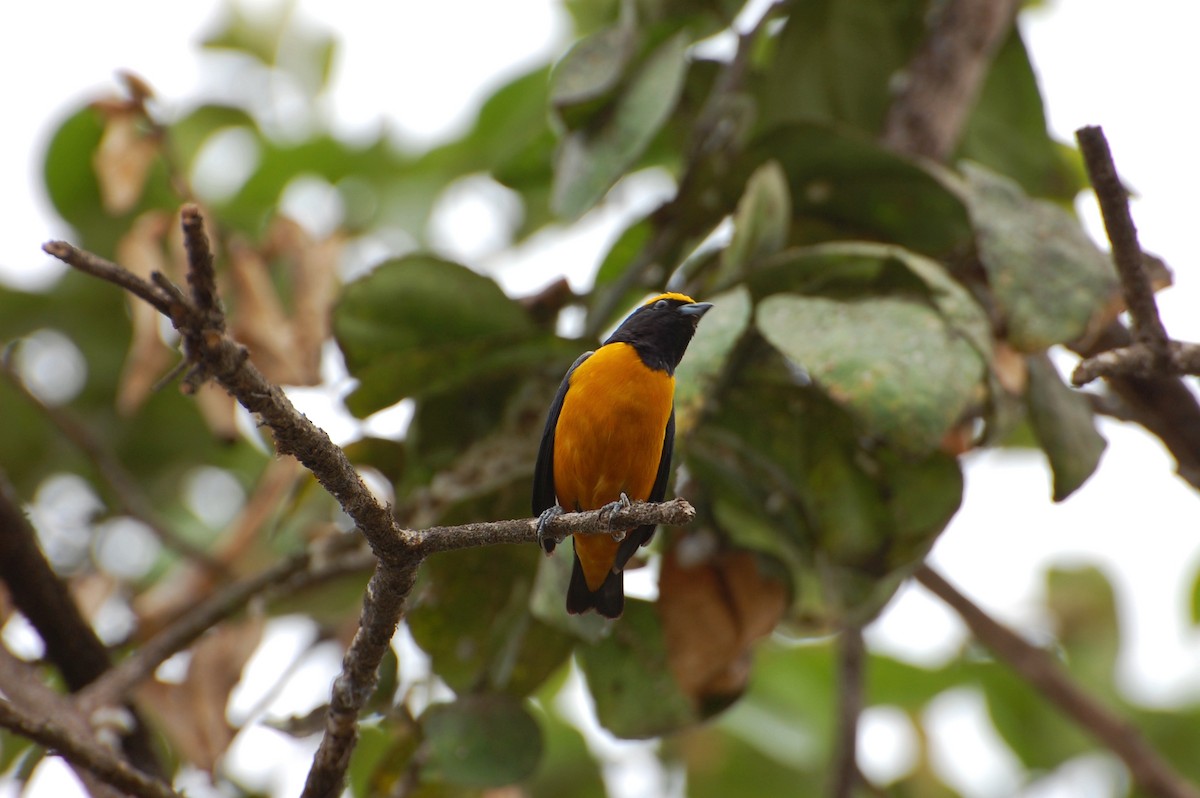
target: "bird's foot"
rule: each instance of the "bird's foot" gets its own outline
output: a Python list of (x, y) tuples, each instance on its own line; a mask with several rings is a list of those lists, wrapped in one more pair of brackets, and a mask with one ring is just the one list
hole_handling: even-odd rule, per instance
[(546, 528), (548, 524), (556, 518), (562, 515), (565, 511), (563, 507), (557, 503), (541, 513), (538, 519), (537, 528), (537, 540), (540, 546), (549, 554), (553, 552), (558, 542), (555, 538), (546, 534)]
[[(620, 510), (630, 508), (632, 504), (626, 493), (622, 492), (619, 499), (608, 504), (601, 508), (605, 519), (606, 523), (611, 523), (611, 516)], [(610, 534), (614, 540), (619, 541), (623, 540), (627, 533), (627, 530), (622, 529), (618, 530), (612, 530)]]

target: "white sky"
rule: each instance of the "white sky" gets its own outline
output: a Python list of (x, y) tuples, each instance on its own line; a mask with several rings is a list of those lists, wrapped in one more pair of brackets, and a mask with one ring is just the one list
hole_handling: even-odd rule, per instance
[[(1044, 622), (1037, 609), (1046, 564), (1098, 563), (1116, 584), (1125, 631), (1119, 678), (1128, 695), (1151, 704), (1200, 697), (1200, 636), (1186, 621), (1187, 593), (1200, 561), (1200, 499), (1177, 479), (1161, 446), (1135, 429), (1106, 422), (1102, 429), (1111, 444), (1098, 474), (1067, 503), (1051, 505), (1049, 476), (1037, 456), (993, 452), (969, 458), (965, 506), (936, 548), (933, 561), (962, 589), (998, 616), (1035, 629)], [(1193, 40), (1200, 27), (1200, 4), (1178, 0), (1051, 0), (1021, 20), (1042, 83), (1052, 130), (1065, 141), (1083, 124), (1103, 124), (1123, 178), (1139, 195), (1133, 207), (1144, 247), (1162, 256), (1175, 271), (1176, 286), (1159, 297), (1168, 329), (1179, 338), (1200, 341), (1200, 241), (1192, 230), (1197, 210), (1194, 187), (1200, 184), (1199, 105), (1200, 51)], [(166, 101), (191, 96), (203, 85), (193, 42), (215, 15), (216, 4), (123, 0), (91, 2), (0, 3), (0, 74), (5, 75), (5, 121), (0, 132), (0, 279), (34, 287), (53, 273), (39, 247), (44, 240), (70, 234), (50, 213), (38, 180), (44, 142), (68, 108), (107, 89), (117, 69), (131, 69), (148, 79)], [(508, 76), (554, 52), (565, 28), (556, 3), (550, 0), (370, 3), (300, 0), (301, 11), (334, 26), (342, 46), (331, 107), (341, 132), (370, 132), (382, 117), (411, 142), (430, 142), (466, 124), (475, 105)], [(910, 589), (871, 631), (872, 645), (909, 659), (934, 662), (962, 637), (957, 621), (917, 589)], [(582, 236), (541, 242), (551, 252), (527, 256), (524, 278), (534, 287), (552, 278), (559, 264), (595, 264), (619, 219), (601, 214)], [(987, 741), (992, 790), (959, 773), (968, 795), (995, 795), (1012, 767)], [(44, 767), (33, 795), (69, 795), (69, 777)], [(243, 741), (254, 751), (305, 753), (263, 731)], [(968, 698), (944, 703), (947, 729), (978, 711)], [(295, 777), (260, 773), (265, 782), (294, 795)], [(1098, 215), (1088, 196), (1079, 205), (1089, 229), (1098, 234)], [(1037, 795), (1068, 794), (1074, 771), (1062, 777), (1061, 791), (1044, 790)], [(326, 694), (320, 671), (313, 681), (318, 700)]]

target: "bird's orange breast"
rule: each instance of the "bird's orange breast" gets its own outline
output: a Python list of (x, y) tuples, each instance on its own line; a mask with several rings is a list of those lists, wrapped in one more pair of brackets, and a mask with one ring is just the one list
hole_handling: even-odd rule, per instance
[[(623, 492), (633, 501), (649, 499), (656, 478), (666, 430), (673, 404), (674, 378), (666, 372), (650, 369), (641, 360), (633, 347), (625, 343), (613, 343), (600, 348), (573, 371), (555, 430), (553, 461), (554, 483), (559, 503), (566, 511), (596, 509), (619, 499)], [(576, 536), (576, 546), (590, 590), (597, 589), (615, 560), (617, 542), (605, 535)]]

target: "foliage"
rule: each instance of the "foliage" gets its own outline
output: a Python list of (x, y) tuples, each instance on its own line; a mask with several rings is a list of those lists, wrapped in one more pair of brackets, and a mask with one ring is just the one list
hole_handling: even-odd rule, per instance
[[(724, 63), (697, 56), (691, 45), (729, 29), (737, 5), (713, 0), (642, 0), (633, 3), (568, 1), (578, 36), (555, 64), (540, 65), (495, 90), (465, 134), (422, 153), (403, 151), (386, 138), (350, 144), (318, 125), (301, 139), (272, 133), (270, 100), (189, 103), (164, 116), (131, 80), (125, 97), (87, 104), (60, 122), (46, 153), (44, 184), (77, 243), (139, 272), (181, 273), (173, 215), (205, 150), (234, 133), (257, 153), (240, 185), (200, 199), (217, 234), (221, 287), (238, 335), (269, 379), (293, 385), (319, 383), (321, 357), (342, 357), (356, 384), (344, 407), (360, 420), (405, 400), (413, 419), (397, 441), (359, 433), (349, 455), (393, 485), (398, 516), (413, 526), (524, 516), (542, 415), (565, 368), (593, 340), (560, 336), (557, 306), (509, 296), (475, 263), (453, 263), (429, 244), (430, 208), (461, 178), (483, 175), (520, 199), (514, 246), (553, 224), (572, 224), (605, 202), (611, 186), (642, 169), (662, 169), (685, 188), (661, 211), (631, 223), (603, 259), (592, 292), (568, 301), (587, 310), (586, 330), (603, 330), (632, 299), (666, 284), (715, 302), (678, 374), (679, 436), (674, 490), (698, 506), (697, 524), (658, 536), (659, 590), (655, 603), (633, 600), (616, 624), (564, 615), (562, 556), (547, 561), (531, 549), (478, 549), (439, 555), (424, 567), (406, 625), (432, 672), (413, 676), (404, 660), (390, 663), (350, 773), (356, 796), (389, 790), (418, 761), (422, 795), (458, 795), (518, 782), (532, 795), (603, 794), (598, 764), (557, 705), (572, 660), (586, 680), (600, 723), (621, 738), (662, 737), (661, 762), (686, 774), (689, 795), (735, 795), (754, 773), (755, 795), (818, 795), (832, 748), (834, 664), (825, 633), (872, 620), (925, 555), (962, 500), (961, 454), (1031, 436), (1046, 453), (1059, 501), (1089, 478), (1103, 449), (1088, 404), (1064, 386), (1045, 352), (1110, 317), (1115, 278), (1064, 206), (1082, 186), (1074, 152), (1049, 138), (1029, 59), (1015, 29), (995, 60), (951, 170), (897, 156), (878, 144), (893, 78), (921, 40), (925, 4), (910, 0), (822, 0), (786, 7), (751, 47), (741, 82), (727, 82)], [(112, 642), (129, 651), (215, 586), (179, 544), (162, 547), (138, 574), (124, 573), (93, 537), (105, 523), (134, 513), (113, 476), (62, 434), (61, 412), (77, 421), (93, 447), (113, 453), (164, 529), (242, 576), (340, 531), (336, 506), (296, 469), (277, 462), (223, 394), (151, 390), (179, 357), (151, 314), (73, 273), (41, 295), (0, 289), (0, 341), (10, 342), (12, 369), (55, 411), (43, 412), (10, 381), (0, 383), (5, 419), (0, 465), (36, 508), (63, 473), (81, 476), (99, 508), (74, 546), (48, 547), (57, 569), (78, 584), (100, 576), (105, 594), (129, 605), (137, 623)], [(934, 670), (871, 656), (868, 704), (897, 708), (919, 728), (928, 703), (954, 687), (978, 691), (1029, 780), (1094, 746), (996, 663), (967, 652)], [(316, 119), (337, 41), (331, 36), (232, 13), (205, 46), (238, 53), (248, 74), (282, 76), (300, 89)], [(1091, 687), (1117, 701), (1111, 670), (1116, 628), (1102, 575), (1053, 574), (1049, 601), (1065, 663)], [(236, 680), (227, 672), (144, 697), (177, 760), (213, 769), (231, 736), (222, 709)], [(266, 613), (311, 615), (328, 640), (356, 621), (362, 573), (267, 606)], [(333, 232), (304, 229), (282, 211), (288, 190), (315, 180), (341, 209)], [(70, 379), (38, 345), (52, 329), (87, 369), (78, 392), (56, 399), (36, 381)], [(926, 748), (892, 787), (908, 796), (953, 794), (931, 773)], [(1169, 749), (1198, 708), (1140, 716), (1149, 735)], [(237, 674), (262, 632), (215, 652)], [(3, 766), (21, 774), (34, 765), (5, 739)], [(202, 702), (219, 708), (211, 729), (194, 729)], [(453, 695), (426, 707), (419, 698), (432, 683)], [(1199, 777), (1195, 757), (1183, 751), (1175, 761)], [(363, 265), (361, 251), (388, 253)]]

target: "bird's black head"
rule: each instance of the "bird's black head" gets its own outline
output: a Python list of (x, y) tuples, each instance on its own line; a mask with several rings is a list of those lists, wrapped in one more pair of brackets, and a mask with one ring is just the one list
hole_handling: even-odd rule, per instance
[(682, 358), (702, 316), (711, 307), (711, 303), (699, 303), (687, 296), (679, 293), (664, 293), (652, 298), (634, 311), (604, 343), (624, 342), (633, 346), (644, 363), (651, 368), (672, 374)]

